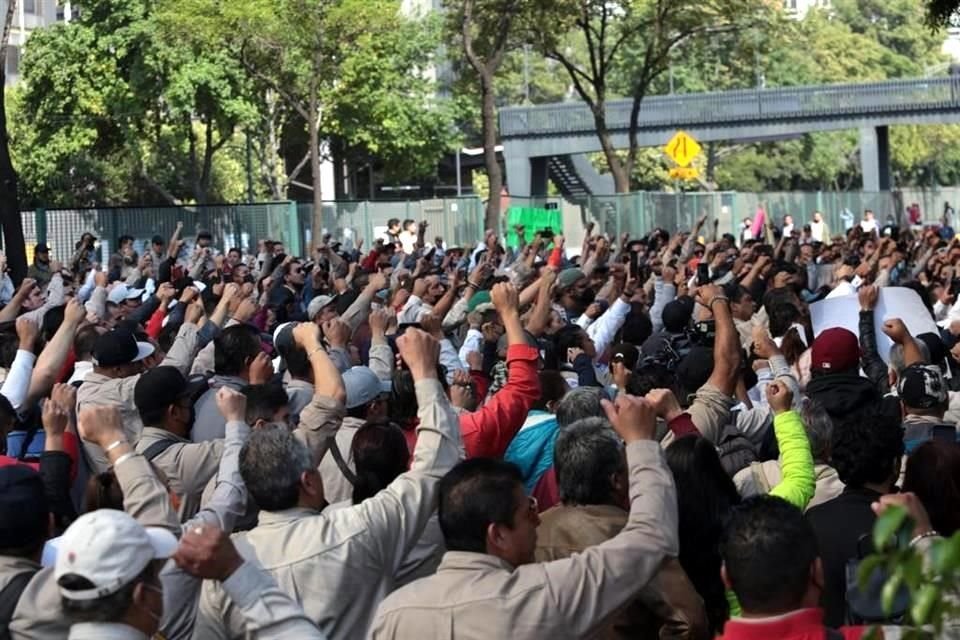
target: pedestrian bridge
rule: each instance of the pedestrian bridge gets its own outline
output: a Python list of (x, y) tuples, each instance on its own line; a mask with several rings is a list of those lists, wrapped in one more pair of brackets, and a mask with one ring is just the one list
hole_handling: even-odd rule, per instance
[[(641, 146), (662, 146), (680, 128), (701, 141), (743, 141), (784, 138), (812, 132), (851, 129), (860, 130), (864, 190), (875, 191), (890, 189), (888, 125), (960, 123), (960, 76), (863, 83), (652, 96), (645, 99), (641, 104), (638, 135)], [(601, 151), (589, 106), (579, 102), (502, 108), (500, 112), (500, 134), (503, 141), (508, 183), (513, 196), (545, 195), (548, 173), (564, 188), (581, 179), (579, 187), (588, 193), (613, 186), (609, 176), (578, 176), (569, 170), (572, 165), (583, 168), (584, 163), (561, 158)], [(607, 102), (606, 119), (615, 146), (626, 149), (632, 99)]]

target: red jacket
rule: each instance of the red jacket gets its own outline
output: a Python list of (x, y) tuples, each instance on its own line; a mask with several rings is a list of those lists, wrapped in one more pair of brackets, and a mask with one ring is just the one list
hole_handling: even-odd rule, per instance
[[(460, 429), (467, 457), (502, 457), (510, 443), (522, 426), (530, 409), (540, 394), (540, 388), (538, 370), (539, 350), (524, 344), (509, 346), (507, 353), (508, 382), (482, 407), (473, 413), (464, 413), (459, 416)], [(411, 456), (416, 446), (416, 428), (409, 428), (404, 433)]]
[[(826, 640), (826, 633), (823, 621), (824, 613), (818, 608), (800, 610), (776, 617), (750, 619), (742, 618), (733, 618), (726, 623), (720, 640)], [(867, 631), (868, 627), (843, 627), (837, 630), (845, 640), (860, 640)], [(882, 634), (878, 637), (882, 639)]]
[(539, 350), (526, 344), (509, 346), (507, 353), (508, 381), (483, 407), (474, 412), (460, 415), (460, 426), (467, 457), (502, 457), (510, 443), (524, 423), (530, 409), (541, 393), (538, 372)]

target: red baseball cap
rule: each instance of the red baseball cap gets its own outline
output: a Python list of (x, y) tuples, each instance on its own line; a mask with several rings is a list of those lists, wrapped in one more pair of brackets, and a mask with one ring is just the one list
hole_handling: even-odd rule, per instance
[(835, 327), (824, 331), (817, 336), (812, 345), (811, 364), (811, 369), (832, 372), (848, 371), (859, 367), (860, 351), (858, 340), (855, 334), (845, 328)]

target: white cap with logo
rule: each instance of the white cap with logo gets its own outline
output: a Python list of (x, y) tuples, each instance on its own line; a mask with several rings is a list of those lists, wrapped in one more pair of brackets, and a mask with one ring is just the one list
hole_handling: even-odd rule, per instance
[(90, 581), (95, 587), (84, 590), (71, 590), (60, 587), (61, 595), (70, 600), (94, 600), (113, 594), (134, 581), (153, 560), (170, 558), (179, 546), (176, 538), (169, 530), (153, 527), (145, 528), (125, 512), (109, 509), (101, 509), (83, 515), (73, 522), (56, 544), (55, 575), (58, 581), (65, 575), (76, 575)]

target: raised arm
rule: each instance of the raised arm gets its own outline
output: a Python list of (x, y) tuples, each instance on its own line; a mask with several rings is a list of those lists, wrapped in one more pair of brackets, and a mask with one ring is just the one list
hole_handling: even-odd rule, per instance
[(271, 575), (240, 556), (227, 533), (215, 526), (186, 530), (174, 559), (178, 567), (196, 578), (196, 582), (214, 580), (220, 582), (223, 589), (243, 617), (247, 636), (256, 640), (277, 640), (285, 638), (295, 638), (305, 640), (325, 640), (325, 636), (304, 613), (302, 607), (281, 589)]
[(381, 492), (351, 509), (334, 512), (331, 517), (354, 521), (358, 516), (366, 521), (370, 544), (378, 551), (385, 570), (389, 573), (395, 572), (407, 554), (419, 541), (424, 527), (435, 510), (437, 483), (460, 459), (461, 444), (457, 418), (437, 376), (439, 343), (425, 332), (409, 328), (397, 341), (398, 349), (413, 378), (418, 407), (417, 441), (410, 470), (400, 476)]
[(630, 512), (625, 528), (612, 539), (562, 560), (519, 567), (517, 572), (537, 572), (547, 586), (544, 606), (564, 621), (571, 637), (584, 637), (594, 630), (597, 623), (635, 597), (637, 585), (646, 584), (659, 570), (665, 558), (676, 556), (679, 550), (676, 493), (672, 475), (665, 462), (660, 445), (655, 441), (656, 413), (646, 400), (623, 394), (614, 403), (604, 400), (604, 408), (618, 435), (625, 441), (629, 481)]
[[(547, 269), (539, 280), (539, 287), (537, 292), (536, 303), (528, 319), (527, 326), (527, 331), (536, 338), (545, 334), (550, 322), (552, 307), (552, 297), (556, 288), (557, 274), (554, 269)], [(523, 307), (522, 300), (519, 306)]]
[(340, 372), (327, 355), (320, 341), (320, 328), (314, 323), (301, 323), (293, 331), (294, 340), (299, 347), (305, 350), (312, 367), (314, 382), (314, 397), (301, 413), (300, 422), (294, 433), (309, 447), (318, 465), (329, 447), (329, 440), (339, 428), (345, 413), (344, 403), (346, 399), (346, 392)]
[(882, 328), (885, 334), (895, 343), (902, 345), (904, 353), (905, 366), (925, 363), (925, 359), (921, 350), (918, 344), (901, 319), (896, 318), (885, 321)]
[(494, 305), (500, 313), (506, 332), (508, 343), (507, 363), (508, 381), (483, 407), (474, 413), (461, 415), (460, 422), (465, 448), (469, 457), (502, 456), (510, 442), (523, 424), (529, 410), (540, 394), (540, 388), (537, 367), (540, 352), (527, 344), (517, 309), (517, 291), (512, 285), (502, 283), (495, 286), (491, 295)]
[(781, 482), (772, 489), (770, 495), (784, 499), (803, 511), (815, 493), (815, 480), (814, 463), (809, 442), (801, 419), (798, 413), (792, 409), (793, 395), (784, 384), (775, 381), (767, 386), (766, 395), (769, 404), (774, 413), (774, 430), (780, 454), (780, 463), (782, 475)]
[(873, 285), (867, 285), (860, 288), (858, 295), (860, 305), (859, 322), (859, 337), (861, 356), (861, 365), (867, 376), (878, 390), (884, 394), (889, 392), (888, 370), (887, 366), (879, 356), (876, 340), (874, 321), (874, 310), (878, 299), (879, 289)]
[(57, 377), (62, 369), (72, 346), (78, 328), (86, 316), (86, 312), (82, 304), (74, 298), (66, 306), (62, 323), (53, 337), (44, 348), (36, 362), (30, 382), (29, 392), (27, 396), (27, 405), (31, 405), (38, 400), (48, 394), (57, 381)]
[(179, 536), (181, 531), (179, 520), (171, 502), (166, 488), (155, 475), (146, 459), (134, 451), (125, 434), (119, 408), (114, 406), (87, 405), (78, 415), (78, 428), (82, 439), (96, 445), (105, 452), (114, 471), (123, 493), (124, 510), (145, 527), (162, 527)]
[(707, 384), (712, 385), (726, 395), (732, 395), (735, 389), (740, 363), (740, 345), (737, 331), (733, 321), (728, 298), (722, 294), (721, 288), (713, 284), (699, 287), (697, 294), (698, 301), (712, 312), (715, 321), (716, 333), (713, 356), (714, 360), (714, 367)]

